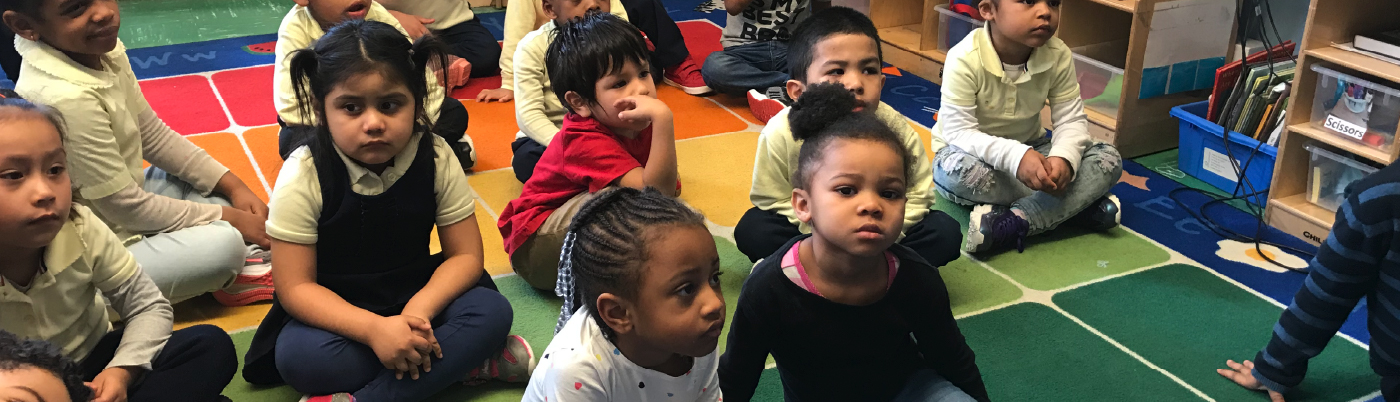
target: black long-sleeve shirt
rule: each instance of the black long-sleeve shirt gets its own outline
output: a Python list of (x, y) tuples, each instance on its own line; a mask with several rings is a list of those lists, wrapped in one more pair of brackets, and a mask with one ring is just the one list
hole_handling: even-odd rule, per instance
[(867, 306), (842, 305), (806, 291), (790, 281), (782, 272), (781, 257), (797, 242), (810, 235), (797, 237), (755, 267), (743, 286), (728, 337), (727, 349), (719, 364), (720, 385), (727, 400), (737, 402), (750, 401), (770, 353), (775, 357), (787, 401), (887, 401), (898, 395), (913, 372), (929, 367), (974, 398), (986, 402), (989, 398), (971, 350), (960, 331), (950, 309), (948, 292), (939, 272), (906, 247), (896, 244), (891, 248), (901, 265), (885, 297)]

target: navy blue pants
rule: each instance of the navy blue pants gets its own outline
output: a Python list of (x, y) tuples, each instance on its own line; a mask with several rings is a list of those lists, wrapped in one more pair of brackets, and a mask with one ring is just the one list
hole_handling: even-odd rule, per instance
[[(949, 215), (939, 210), (930, 210), (923, 220), (907, 229), (904, 237), (899, 243), (910, 248), (927, 261), (931, 266), (940, 267), (960, 257), (962, 234), (961, 225)], [(801, 234), (797, 226), (792, 224), (786, 217), (777, 213), (753, 207), (745, 213), (735, 227), (734, 235), (737, 247), (753, 261), (769, 257), (792, 238)]]
[(471, 63), (472, 67), (469, 77), (474, 78), (498, 75), (499, 71), (499, 60), (502, 50), (494, 36), (481, 24), (479, 20), (475, 18), (433, 33), (447, 44), (450, 54), (464, 59)]
[(517, 138), (511, 145), (513, 152), (512, 167), (515, 175), (520, 183), (525, 183), (533, 174), (534, 169), (541, 158), (546, 147), (527, 137)]
[(294, 319), (283, 328), (276, 341), (275, 358), (277, 368), (285, 382), (298, 392), (315, 395), (349, 392), (360, 401), (422, 401), (454, 383), (463, 381), (469, 372), (502, 348), (513, 321), (513, 311), (507, 299), (495, 290), (478, 286), (469, 290), (447, 305), (433, 321), (434, 334), (442, 348), (444, 359), (433, 358), (431, 372), (421, 374), (419, 379), (395, 379), (394, 371), (385, 368), (370, 347), (347, 338), (303, 323)]
[[(220, 328), (210, 325), (197, 325), (172, 332), (165, 346), (152, 362), (152, 369), (128, 388), (128, 400), (134, 402), (190, 401), (195, 402), (206, 402), (219, 401), (221, 392), (230, 382), (239, 365), (231, 337)], [(79, 364), (86, 382), (93, 380), (113, 358), (123, 334), (123, 330), (119, 329), (106, 334), (91, 352)]]

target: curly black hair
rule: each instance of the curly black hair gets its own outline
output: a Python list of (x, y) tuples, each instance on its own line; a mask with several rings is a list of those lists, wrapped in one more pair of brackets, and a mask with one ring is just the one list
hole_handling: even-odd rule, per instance
[(858, 104), (854, 96), (840, 84), (830, 83), (812, 84), (792, 106), (788, 116), (793, 138), (801, 142), (797, 167), (793, 173), (792, 183), (795, 188), (807, 189), (813, 169), (824, 156), (824, 149), (835, 139), (856, 139), (872, 141), (889, 146), (902, 160), (906, 178), (912, 174), (908, 171), (912, 166), (910, 153), (893, 130), (870, 113), (860, 113), (852, 111)]
[(86, 402), (92, 398), (92, 390), (85, 385), (77, 363), (63, 355), (59, 349), (47, 342), (36, 340), (26, 340), (6, 331), (0, 330), (0, 372), (18, 370), (28, 368), (37, 368), (48, 372), (59, 378), (64, 383), (70, 398), (73, 402)]

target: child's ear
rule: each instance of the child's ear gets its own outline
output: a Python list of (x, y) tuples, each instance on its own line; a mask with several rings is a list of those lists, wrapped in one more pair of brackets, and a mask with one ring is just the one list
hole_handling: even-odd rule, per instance
[(579, 94), (573, 91), (570, 91), (565, 94), (565, 99), (568, 104), (564, 106), (568, 106), (574, 113), (584, 117), (591, 117), (591, 111), (588, 107), (588, 101), (584, 100)]
[(19, 36), (29, 40), (38, 40), (37, 33), (33, 22), (29, 17), (13, 10), (4, 12), (0, 19), (3, 19), (3, 23), (13, 32)]
[(800, 81), (792, 79), (788, 79), (785, 84), (785, 88), (789, 97), (794, 100), (797, 100), (802, 94), (805, 90), (805, 84)]
[(994, 18), (996, 8), (995, 1), (997, 0), (981, 0), (978, 5), (978, 9), (979, 13), (984, 21), (992, 21)]
[(604, 293), (598, 296), (595, 307), (605, 323), (617, 333), (630, 333), (633, 328), (630, 312), (630, 303), (616, 295), (609, 293)]
[(542, 10), (544, 14), (548, 19), (553, 20), (557, 19), (557, 15), (553, 9), (553, 4), (556, 1), (546, 0), (542, 0)]
[(811, 215), (809, 195), (807, 191), (803, 189), (795, 188), (793, 190), (791, 203), (794, 210), (799, 221), (810, 223)]

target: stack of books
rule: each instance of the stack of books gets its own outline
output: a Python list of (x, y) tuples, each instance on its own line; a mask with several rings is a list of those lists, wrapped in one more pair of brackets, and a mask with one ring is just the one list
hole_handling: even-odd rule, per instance
[(1216, 79), (1208, 112), (1208, 119), (1228, 129), (1276, 146), (1278, 137), (1283, 128), (1284, 116), (1291, 93), (1291, 84), (1297, 67), (1293, 52), (1296, 46), (1289, 40), (1269, 50), (1252, 54), (1244, 60), (1227, 64), (1216, 71)]

